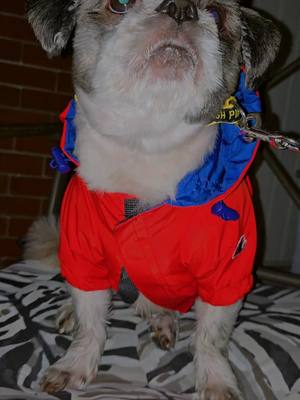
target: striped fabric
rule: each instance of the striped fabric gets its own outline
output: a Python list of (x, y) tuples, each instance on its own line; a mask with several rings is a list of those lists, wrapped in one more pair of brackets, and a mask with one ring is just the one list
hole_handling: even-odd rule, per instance
[[(122, 400), (137, 399), (144, 400), (171, 400), (196, 400), (194, 389), (193, 347), (191, 338), (195, 321), (193, 311), (180, 317), (180, 335), (175, 349), (168, 352), (160, 349), (152, 342), (148, 323), (136, 316), (134, 310), (124, 303), (118, 297), (114, 297), (113, 308), (109, 323), (108, 338), (97, 378), (85, 391), (64, 391), (52, 396), (41, 392), (38, 384), (45, 369), (65, 352), (70, 343), (71, 337), (57, 334), (54, 324), (54, 317), (58, 308), (69, 298), (59, 274), (45, 272), (38, 263), (33, 262), (29, 264), (16, 264), (0, 273), (0, 400), (58, 399), (67, 400)], [(295, 289), (282, 289), (264, 285), (260, 285), (249, 295), (242, 311), (230, 344), (229, 357), (243, 391), (245, 400), (300, 400), (300, 291)]]

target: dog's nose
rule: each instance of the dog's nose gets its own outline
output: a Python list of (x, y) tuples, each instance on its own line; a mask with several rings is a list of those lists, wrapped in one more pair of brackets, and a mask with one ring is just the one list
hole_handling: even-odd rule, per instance
[(196, 5), (194, 3), (192, 0), (164, 0), (156, 9), (156, 11), (168, 15), (172, 18), (179, 24), (180, 24), (186, 21), (194, 21), (199, 19)]

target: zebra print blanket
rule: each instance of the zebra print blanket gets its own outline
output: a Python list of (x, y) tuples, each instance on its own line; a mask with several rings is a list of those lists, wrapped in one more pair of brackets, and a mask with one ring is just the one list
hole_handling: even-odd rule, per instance
[[(191, 337), (195, 320), (193, 312), (183, 315), (180, 320), (180, 337), (174, 350), (167, 352), (158, 349), (151, 340), (148, 324), (135, 315), (134, 311), (115, 297), (108, 330), (109, 335), (97, 378), (85, 391), (61, 391), (54, 396), (40, 392), (39, 382), (45, 368), (63, 354), (69, 345), (72, 338), (57, 333), (54, 324), (54, 316), (57, 309), (69, 298), (65, 287), (58, 273), (45, 271), (36, 261), (29, 264), (20, 263), (0, 272), (0, 400), (58, 399), (65, 400), (127, 400), (131, 399), (150, 400), (164, 400), (171, 399), (191, 400), (196, 398), (194, 391), (193, 351)], [(240, 383), (245, 400), (300, 400), (300, 291), (295, 289), (282, 289), (264, 285), (260, 285), (249, 295), (242, 311), (231, 341), (229, 355), (231, 363)]]

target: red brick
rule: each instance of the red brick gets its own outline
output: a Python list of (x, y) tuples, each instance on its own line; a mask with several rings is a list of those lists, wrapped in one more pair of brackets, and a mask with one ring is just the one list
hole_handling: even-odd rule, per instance
[(21, 92), (20, 89), (14, 88), (15, 87), (5, 86), (0, 84), (0, 94), (1, 92), (0, 100), (0, 104), (3, 105), (9, 106), (16, 107), (19, 105), (20, 101), (20, 96)]
[(55, 86), (56, 78), (56, 74), (53, 72), (31, 67), (0, 62), (0, 77), (5, 77), (5, 83), (10, 83), (16, 85), (28, 86), (33, 87), (41, 88), (50, 90), (54, 90)]
[[(25, 18), (3, 15), (0, 14), (0, 36), (3, 37), (13, 38), (27, 41), (36, 42), (36, 40), (32, 29), (29, 24)], [(0, 1), (8, 4), (8, 1), (2, 0)]]
[(54, 135), (52, 136), (40, 136), (24, 137), (20, 137), (16, 139), (15, 149), (18, 151), (27, 151), (41, 154), (50, 155), (52, 147), (57, 145), (59, 141), (59, 140), (58, 136)]
[(5, 153), (0, 151), (0, 172), (16, 174), (28, 175), (32, 175), (37, 176), (41, 175), (43, 166), (43, 158), (41, 157), (26, 155), (10, 153)]
[(0, 12), (4, 12), (8, 13), (17, 14), (23, 15), (25, 12), (25, 1), (19, 0), (11, 0), (9, 1), (1, 1), (0, 4)]
[(52, 180), (49, 178), (43, 178), (21, 177), (11, 177), (10, 189), (10, 193), (13, 195), (37, 196), (42, 197), (49, 197), (52, 187)]
[(42, 201), (40, 214), (42, 215), (46, 215), (48, 214), (49, 202), (49, 198), (45, 199), (42, 200)]
[(17, 246), (17, 242), (16, 238), (3, 238), (1, 239), (0, 240), (0, 256), (3, 257), (16, 257), (20, 255), (20, 249), (18, 245)]
[(42, 123), (57, 122), (59, 117), (59, 113), (55, 113), (37, 112), (30, 110), (26, 110), (18, 109), (14, 110), (8, 108), (0, 107), (0, 124), (37, 124)]
[(21, 57), (21, 55), (22, 45), (18, 42), (11, 40), (9, 40), (2, 38), (0, 40), (0, 45), (1, 53), (0, 58), (3, 59), (13, 61), (20, 61)]
[(9, 183), (10, 177), (6, 175), (0, 175), (0, 193), (2, 194), (6, 194), (8, 193)]
[(40, 199), (35, 199), (23, 197), (0, 196), (0, 215), (5, 216), (9, 215), (12, 216), (16, 215), (23, 216), (30, 216), (34, 217), (39, 215), (40, 207)]
[(6, 217), (0, 217), (0, 236), (6, 236), (8, 232), (8, 225), (9, 219)]
[(67, 93), (72, 96), (73, 94), (74, 96), (74, 90), (72, 81), (71, 74), (63, 73), (59, 73), (58, 76), (58, 82), (57, 91), (60, 92)]
[(0, 150), (3, 149), (9, 149), (9, 150), (13, 149), (14, 145), (14, 139), (12, 138), (5, 138), (1, 139), (0, 137)]
[(26, 108), (31, 108), (39, 110), (48, 111), (55, 111), (60, 112), (64, 110), (70, 100), (70, 95), (63, 95), (52, 93), (43, 92), (35, 90), (25, 89), (22, 94), (22, 106)]
[(55, 175), (55, 170), (54, 170), (50, 167), (50, 163), (51, 159), (50, 157), (45, 159), (44, 160), (44, 167), (43, 174), (44, 176), (53, 178)]
[(10, 218), (10, 221), (8, 231), (8, 236), (17, 237), (24, 236), (27, 232), (34, 220), (34, 218), (20, 218), (12, 217), (14, 218)]
[(30, 44), (24, 44), (23, 54), (22, 59), (23, 63), (28, 64), (47, 67), (53, 69), (68, 71), (71, 69), (72, 60), (70, 56), (66, 57), (49, 57), (46, 52), (42, 49), (40, 45)]

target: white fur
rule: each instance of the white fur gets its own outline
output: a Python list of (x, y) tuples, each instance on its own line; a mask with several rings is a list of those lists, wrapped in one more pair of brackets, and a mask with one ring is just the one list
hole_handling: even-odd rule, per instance
[(155, 342), (159, 345), (159, 347), (165, 350), (169, 350), (175, 346), (176, 341), (178, 334), (179, 328), (178, 321), (175, 317), (174, 313), (169, 313), (165, 312), (153, 316), (150, 320), (152, 331), (152, 337)]
[[(205, 7), (212, 2), (205, 0), (197, 3), (199, 20), (179, 25), (172, 19), (155, 11), (161, 0), (138, 0), (128, 14), (116, 23), (102, 10), (106, 3), (95, 0), (84, 0), (79, 7), (77, 25), (74, 41), (74, 64), (75, 87), (78, 98), (76, 124), (78, 135), (76, 150), (80, 160), (79, 173), (92, 190), (129, 193), (138, 196), (142, 201), (154, 203), (175, 195), (177, 184), (186, 173), (201, 165), (214, 146), (217, 128), (206, 126), (213, 114), (218, 112), (222, 102), (235, 88), (239, 69), (240, 41), (239, 32), (241, 23), (235, 1), (223, 1), (223, 6), (233, 7), (232, 15), (225, 18), (225, 35), (220, 33), (213, 16)], [(71, 288), (78, 328), (75, 332), (75, 338), (64, 357), (47, 370), (43, 382), (44, 390), (51, 392), (65, 388), (78, 388), (91, 381), (97, 372), (98, 358), (104, 347), (106, 337), (105, 324), (108, 309), (109, 295), (108, 291), (84, 292), (75, 288)], [(204, 303), (199, 299), (196, 304), (197, 324), (195, 340), (196, 381), (201, 400), (239, 400), (240, 395), (234, 375), (224, 354), (241, 303), (226, 307), (215, 307)], [(162, 330), (167, 338), (167, 346), (171, 346), (174, 338), (174, 322), (169, 314), (153, 320), (155, 331)], [(154, 313), (163, 311), (141, 295), (136, 304), (137, 311), (148, 318)], [(62, 330), (72, 329), (74, 320), (68, 305), (61, 312), (58, 324), (65, 318)], [(222, 40), (237, 44), (231, 52), (223, 52), (220, 37), (224, 35)], [(194, 125), (186, 121), (198, 120)]]
[[(43, 388), (48, 391), (61, 390), (66, 386), (70, 388), (82, 388), (94, 378), (97, 372), (98, 359), (104, 348), (106, 337), (105, 325), (109, 307), (110, 295), (108, 291), (84, 292), (71, 286), (71, 291), (77, 325), (72, 343), (65, 356), (47, 370), (43, 379), (44, 384)], [(225, 307), (215, 307), (197, 299), (195, 307), (197, 322), (194, 340), (195, 352), (196, 385), (200, 394), (200, 400), (241, 400), (241, 395), (237, 383), (226, 356), (228, 342), (241, 306), (241, 302)], [(138, 312), (150, 321), (157, 341), (164, 343), (168, 339), (167, 343), (172, 347), (176, 338), (177, 326), (175, 315), (154, 304), (141, 294), (135, 305)], [(73, 329), (74, 321), (74, 315), (69, 304), (60, 310), (57, 322), (69, 314), (63, 329), (67, 328), (69, 333), (70, 321)]]
[(75, 319), (74, 310), (72, 302), (67, 302), (57, 311), (55, 323), (57, 329), (60, 334), (72, 334), (75, 328)]
[(189, 171), (195, 168), (202, 163), (205, 156), (212, 149), (216, 135), (216, 128), (210, 127), (199, 131), (199, 127), (191, 126), (187, 127), (185, 131), (193, 131), (193, 136), (190, 132), (188, 139), (179, 146), (164, 152), (143, 152), (138, 149), (133, 149), (102, 136), (91, 130), (85, 125), (81, 130), (82, 135), (79, 139), (81, 164), (79, 170), (80, 175), (85, 179), (90, 189), (100, 189), (104, 191), (129, 193), (138, 196), (142, 201), (153, 202), (158, 202), (168, 197), (174, 197), (178, 181)]
[[(208, 96), (220, 86), (222, 69), (220, 67), (222, 61), (216, 27), (212, 22), (212, 17), (206, 12), (201, 12), (199, 24), (183, 26), (179, 32), (172, 21), (153, 13), (155, 1), (149, 1), (150, 4), (140, 6), (120, 23), (114, 35), (106, 40), (101, 49), (101, 55), (95, 67), (92, 82), (93, 91), (87, 93), (79, 87), (75, 89), (78, 96), (78, 113), (77, 120), (78, 140), (77, 144), (80, 163), (79, 173), (93, 190), (130, 193), (138, 196), (145, 201), (159, 201), (165, 198), (174, 196), (177, 183), (188, 171), (201, 165), (205, 156), (212, 150), (217, 129), (204, 127), (208, 121), (192, 125), (185, 122), (185, 117), (200, 112), (205, 107)], [(154, 76), (149, 65), (149, 59), (157, 47), (165, 43), (177, 44), (185, 48), (194, 60), (194, 66), (187, 69), (183, 79), (160, 79)]]
[(103, 351), (106, 339), (106, 323), (110, 300), (110, 291), (91, 291), (87, 292), (73, 287), (70, 287), (76, 318), (76, 329), (72, 343), (63, 357), (49, 368), (45, 373), (42, 384), (43, 389), (47, 391), (57, 391), (63, 389), (66, 385), (69, 388), (81, 388), (94, 379), (97, 373), (99, 357)]
[(148, 299), (141, 293), (140, 293), (138, 297), (138, 298), (134, 304), (137, 314), (144, 318), (149, 319), (151, 318), (153, 314), (157, 313), (161, 313), (165, 311), (163, 308), (153, 303)]
[(241, 398), (236, 379), (229, 364), (227, 357), (227, 346), (231, 334), (239, 311), (241, 306), (241, 302), (237, 302), (231, 306), (223, 307), (216, 307), (197, 299), (195, 307), (197, 322), (195, 338), (195, 357), (196, 379), (196, 385), (200, 393), (200, 400), (211, 400), (209, 399), (222, 400), (231, 399), (233, 400)]
[[(74, 308), (72, 302), (66, 302), (58, 311), (56, 317), (56, 326), (59, 333), (63, 333), (68, 334), (72, 333), (75, 327), (75, 319)], [(135, 309), (137, 314), (146, 319), (151, 320), (152, 316), (155, 314), (165, 313), (165, 309), (153, 303), (148, 299), (141, 293), (140, 293), (136, 301), (133, 306)], [(73, 296), (77, 295), (74, 291)]]
[(38, 219), (32, 224), (27, 233), (25, 239), (23, 254), (23, 258), (26, 260), (39, 260), (44, 266), (59, 270), (59, 262), (57, 254), (57, 250), (59, 241), (59, 227), (58, 223), (56, 219), (52, 214), (48, 217), (42, 217)]

